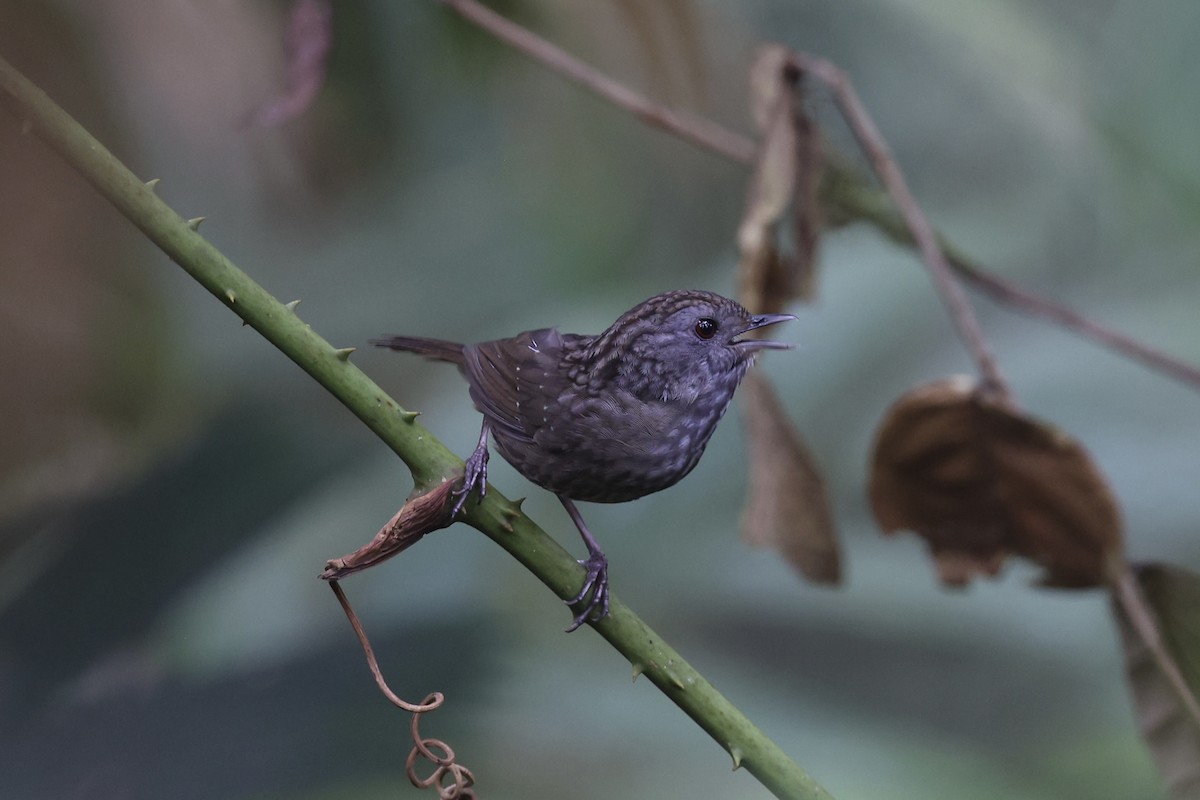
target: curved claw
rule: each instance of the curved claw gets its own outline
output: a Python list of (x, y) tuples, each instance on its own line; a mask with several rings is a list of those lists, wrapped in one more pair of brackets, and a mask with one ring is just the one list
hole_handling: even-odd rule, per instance
[(609, 612), (609, 586), (607, 572), (607, 559), (601, 551), (593, 554), (587, 559), (579, 562), (587, 568), (586, 578), (577, 596), (563, 602), (572, 606), (587, 599), (583, 607), (565, 632), (572, 632), (588, 621), (597, 622), (605, 618)]
[(452, 516), (458, 516), (469, 495), (478, 487), (480, 501), (486, 493), (487, 475), (487, 466), (489, 458), (487, 439), (489, 428), (485, 423), (478, 445), (466, 461), (463, 478), (460, 485), (453, 490), (452, 494), (455, 500), (452, 510)]

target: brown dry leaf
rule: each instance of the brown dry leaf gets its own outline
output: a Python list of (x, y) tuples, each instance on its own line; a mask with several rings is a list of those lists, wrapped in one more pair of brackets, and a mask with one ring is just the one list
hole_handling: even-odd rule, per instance
[(793, 243), (795, 250), (790, 276), (790, 289), (795, 296), (807, 301), (815, 297), (817, 248), (820, 236), (826, 225), (825, 217), (820, 200), (820, 191), (826, 168), (826, 162), (820, 131), (815, 122), (804, 110), (801, 98), (797, 97), (793, 117), (797, 140), (798, 156), (794, 195), (792, 203)]
[[(762, 137), (743, 217), (738, 230), (740, 296), (744, 305), (754, 313), (778, 311), (793, 297), (810, 297), (813, 283), (812, 272), (821, 224), (817, 190), (825, 165), (817, 126), (805, 113), (796, 71), (790, 67), (791, 52), (779, 45), (761, 47), (751, 71), (751, 112)], [(778, 241), (778, 225), (790, 206), (792, 210), (796, 253), (781, 253)]]
[(977, 574), (995, 575), (1008, 554), (1022, 555), (1045, 568), (1044, 585), (1068, 588), (1096, 587), (1109, 581), (1123, 560), (1120, 513), (1106, 483), (1084, 448), (1072, 437), (980, 394), (973, 379), (958, 377), (931, 383), (908, 392), (890, 408), (880, 428), (874, 448), (870, 489), (872, 509), (885, 533), (908, 528), (928, 540), (943, 583), (962, 586)]
[(375, 536), (372, 541), (346, 556), (328, 561), (325, 570), (319, 577), (326, 580), (336, 580), (374, 566), (412, 546), (426, 534), (449, 526), (454, 520), (450, 503), (451, 493), (457, 482), (445, 481), (429, 492), (410, 498), (404, 505)]
[(1200, 727), (1197, 722), (1197, 693), (1200, 689), (1200, 575), (1175, 567), (1163, 565), (1145, 565), (1135, 568), (1137, 604), (1131, 607), (1122, 591), (1113, 607), (1121, 632), (1128, 679), (1142, 733), (1173, 800), (1194, 800), (1200, 797)]
[(746, 377), (741, 390), (749, 454), (749, 494), (741, 520), (742, 537), (753, 546), (775, 548), (795, 568), (809, 580), (818, 583), (835, 584), (840, 581), (840, 561), (835, 526), (819, 471), (798, 433), (786, 416), (768, 381), (753, 369)]

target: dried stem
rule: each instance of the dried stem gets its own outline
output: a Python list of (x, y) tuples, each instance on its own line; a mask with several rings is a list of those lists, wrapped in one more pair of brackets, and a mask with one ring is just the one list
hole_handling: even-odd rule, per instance
[(1156, 617), (1133, 571), (1128, 564), (1122, 564), (1110, 587), (1111, 594), (1125, 614), (1132, 629), (1146, 647), (1152, 659), (1186, 713), (1192, 724), (1200, 728), (1200, 705), (1183, 675), (1173, 655), (1169, 652)]
[(755, 142), (706, 119), (680, 113), (653, 102), (646, 97), (587, 65), (556, 46), (473, 0), (439, 0), (446, 6), (494, 36), (613, 104), (629, 112), (644, 122), (667, 131), (684, 140), (740, 163), (751, 163), (756, 150)]
[(980, 371), (984, 391), (1007, 397), (1009, 392), (984, 336), (972, 306), (961, 286), (953, 276), (933, 228), (909, 189), (898, 164), (845, 73), (826, 60), (799, 53), (793, 53), (792, 62), (800, 70), (816, 77), (828, 86), (862, 149), (868, 156), (877, 175), (895, 202), (912, 234), (955, 325)]
[(1200, 385), (1200, 368), (1174, 358), (1127, 335), (1097, 323), (1072, 310), (1044, 299), (1011, 283), (984, 272), (950, 255), (951, 263), (963, 277), (974, 284), (978, 289), (998, 302), (1005, 303), (1022, 312), (1048, 319), (1095, 341), (1104, 346), (1158, 370), (1182, 382)]
[[(439, 691), (428, 695), (421, 704), (412, 704), (402, 699), (391, 690), (383, 676), (372, 647), (363, 627), (338, 581), (334, 579), (329, 582), (363, 649), (368, 665), (380, 690), (392, 704), (413, 714), (410, 730), (413, 746), (406, 760), (406, 772), (412, 784), (418, 788), (437, 787), (439, 797), (445, 800), (468, 800), (477, 796), (470, 787), (475, 783), (471, 770), (457, 763), (453, 749), (442, 740), (422, 737), (419, 731), (419, 724), (422, 714), (435, 710), (444, 704), (444, 696)], [(421, 757), (436, 767), (428, 777), (420, 777), (416, 772), (416, 767)], [(452, 783), (445, 785), (448, 778)]]
[[(741, 164), (753, 165), (756, 149), (755, 141), (705, 118), (678, 112), (656, 103), (580, 61), (559, 48), (472, 0), (439, 0), (443, 5), (549, 68), (645, 122), (709, 151)], [(942, 262), (997, 301), (1024, 313), (1043, 318), (1195, 387), (1200, 389), (1200, 369), (1082, 316), (1060, 304), (1037, 296), (983, 270), (964, 259), (952, 257)], [(894, 211), (877, 202), (855, 202), (853, 220), (869, 221), (897, 240), (920, 245), (914, 231), (906, 227), (902, 235), (894, 229)], [(985, 347), (983, 353), (975, 353), (976, 361), (995, 366)], [(955, 320), (961, 329), (972, 327), (973, 321)], [(807, 64), (812, 67), (817, 61), (809, 58)], [(930, 247), (926, 237), (924, 247)]]
[(421, 713), (434, 710), (443, 704), (444, 698), (441, 693), (435, 693), (422, 704), (412, 704), (402, 699), (391, 690), (382, 674), (372, 647), (363, 627), (340, 585), (339, 580), (331, 579), (329, 583), (352, 627), (364, 652), (368, 666), (380, 690), (388, 700), (401, 709), (413, 713)]
[[(1200, 368), (1182, 361), (1128, 336), (1089, 319), (1061, 305), (1040, 297), (1006, 280), (985, 271), (965, 255), (943, 239), (941, 243), (950, 265), (957, 273), (994, 301), (1005, 304), (1019, 312), (1047, 319), (1075, 333), (1125, 355), (1182, 382), (1200, 387)], [(834, 179), (827, 182), (822, 202), (840, 218), (846, 220), (870, 220), (879, 231), (898, 243), (911, 246), (914, 242), (911, 231), (882, 195), (858, 182), (847, 172), (835, 168)]]

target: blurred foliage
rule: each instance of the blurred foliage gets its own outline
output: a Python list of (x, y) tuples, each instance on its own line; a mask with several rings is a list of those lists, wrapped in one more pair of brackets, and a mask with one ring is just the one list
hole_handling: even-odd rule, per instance
[[(405, 720), (378, 696), (339, 609), (316, 575), (326, 558), (354, 549), (391, 516), (410, 488), (400, 464), (304, 376), (205, 294), (6, 117), (0, 115), (0, 412), (0, 783), (12, 797), (419, 797), (402, 785)], [(749, 173), (647, 128), (474, 31), (431, 2), (338, 2), (328, 84), (309, 113), (278, 129), (248, 129), (245, 115), (279, 89), (285, 4), (168, 2), (136, 4), (0, 0), (0, 49), (188, 216), (207, 215), (204, 234), (337, 345), (358, 345), (385, 331), (473, 340), (551, 324), (592, 332), (653, 291), (690, 286), (733, 292), (734, 240)], [(694, 474), (676, 488), (635, 503), (586, 511), (611, 558), (613, 587), (839, 798), (1162, 798), (1162, 790), (1131, 713), (1117, 638), (1101, 594), (1036, 591), (1022, 568), (963, 594), (940, 589), (916, 539), (883, 540), (866, 513), (867, 450), (878, 418), (904, 388), (967, 366), (915, 257), (856, 227), (823, 241), (821, 295), (790, 328), (802, 349), (766, 359), (783, 402), (825, 468), (845, 546), (849, 584), (836, 592), (803, 585), (768, 553), (747, 551), (736, 535), (745, 474), (738, 427), (730, 416)], [(966, 251), (1010, 277), (1195, 362), (1200, 359), (1195, 270), (1200, 241), (1200, 107), (1193, 44), (1200, 8), (1188, 0), (1024, 2), (668, 3), (653, 13), (631, 3), (525, 1), (496, 6), (620, 80), (748, 131), (746, 73), (755, 46), (768, 39), (827, 56), (849, 71), (933, 221)], [(452, 743), (487, 797), (763, 797), (766, 793), (644, 681), (630, 686), (627, 665), (587, 630), (564, 638), (567, 610), (483, 538), (458, 525), (347, 583), (395, 689), (413, 699), (439, 688), (449, 703), (422, 726)], [(1077, 436), (1097, 458), (1123, 505), (1131, 556), (1196, 567), (1197, 393), (1054, 329), (984, 305), (984, 326), (1024, 407)], [(461, 453), (469, 452), (479, 424), (454, 371), (380, 351), (354, 358)], [(555, 502), (494, 459), (493, 479), (574, 547), (570, 525)], [(836, 149), (851, 145), (826, 100), (816, 110)]]

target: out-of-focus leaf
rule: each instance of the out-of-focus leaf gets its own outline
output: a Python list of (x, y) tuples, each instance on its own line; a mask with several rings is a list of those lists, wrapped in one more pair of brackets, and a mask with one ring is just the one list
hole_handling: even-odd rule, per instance
[[(662, 96), (677, 105), (677, 99), (682, 95), (702, 102), (705, 94), (706, 74), (705, 45), (700, 15), (695, 4), (686, 0), (661, 0), (655, 3), (646, 3), (641, 0), (615, 0), (610, 5), (626, 18), (629, 29), (637, 40), (646, 63), (645, 73), (654, 94)], [(678, 75), (685, 91), (680, 92), (674, 79)]]
[(786, 416), (768, 381), (753, 369), (747, 376), (741, 391), (748, 445), (749, 495), (743, 511), (741, 529), (743, 538), (753, 546), (775, 548), (798, 571), (812, 582), (834, 584), (840, 582), (840, 560), (835, 526), (821, 476), (799, 434)]
[(984, 396), (970, 378), (958, 377), (923, 385), (902, 396), (885, 415), (874, 448), (870, 489), (872, 510), (886, 534), (901, 529), (913, 530), (928, 541), (944, 584), (963, 585), (977, 574), (995, 575), (1008, 554), (1023, 556), (1045, 568), (1043, 584), (1071, 589), (1107, 584), (1123, 558), (1120, 513), (1104, 479), (1081, 444), (1064, 433)]
[(798, 149), (794, 195), (792, 205), (793, 245), (795, 252), (790, 269), (791, 279), (789, 288), (799, 298), (810, 300), (815, 296), (816, 262), (819, 237), (826, 224), (820, 197), (821, 186), (826, 170), (826, 159), (820, 132), (814, 120), (804, 110), (803, 104), (798, 97), (794, 106), (793, 117)]
[[(1200, 729), (1196, 716), (1196, 698), (1200, 685), (1200, 575), (1172, 566), (1151, 564), (1135, 567), (1136, 584), (1153, 620), (1136, 620), (1141, 604), (1131, 610), (1125, 602), (1115, 602), (1113, 608), (1121, 631), (1128, 679), (1142, 733), (1173, 800), (1195, 800), (1200, 797)], [(1159, 662), (1164, 653), (1169, 662), (1166, 668)], [(1154, 652), (1159, 641), (1163, 646), (1160, 653)], [(1153, 625), (1153, 631), (1145, 631), (1147, 623)], [(1174, 669), (1175, 675), (1168, 678), (1168, 670)], [(1180, 679), (1183, 685), (1172, 685)]]
[[(132, 478), (159, 454), (160, 448), (188, 427), (188, 399), (175, 394), (169, 380), (168, 357), (172, 353), (171, 320), (160, 303), (160, 286), (145, 269), (145, 247), (139, 250), (105, 202), (22, 126), (22, 121), (0, 110), (0, 328), (0, 419), (0, 523), (32, 515), (40, 521), (81, 499), (101, 493)], [(117, 152), (131, 147), (112, 109), (104, 104), (114, 88), (64, 10), (45, 3), (15, 3), (0, 10), (0, 53), (38, 80), (48, 94), (109, 135), (106, 142)], [(0, 524), (0, 562), (2, 568), (18, 550), (24, 562), (5, 575), (5, 600), (15, 588), (13, 576), (23, 584), (51, 565), (68, 545), (62, 538), (29, 544), (45, 530), (41, 524)]]
[(750, 78), (752, 116), (762, 135), (757, 161), (748, 192), (745, 210), (738, 230), (740, 293), (743, 304), (753, 312), (776, 310), (766, 305), (767, 287), (779, 285), (778, 274), (783, 271), (776, 242), (777, 224), (787, 209), (796, 185), (798, 147), (791, 117), (791, 87), (784, 84), (783, 77), (788, 51), (781, 46), (764, 46), (760, 51), (751, 69)]
[[(785, 47), (770, 45), (760, 49), (750, 73), (751, 113), (762, 137), (743, 217), (738, 229), (739, 263), (739, 299), (753, 313), (779, 312), (796, 296), (807, 296), (811, 285), (811, 269), (820, 225), (816, 215), (816, 191), (822, 169), (819, 132), (805, 114), (796, 70), (790, 66), (791, 54)], [(776, 548), (798, 571), (816, 583), (835, 583), (840, 580), (840, 563), (834, 525), (820, 475), (794, 426), (789, 422), (768, 381), (752, 371), (742, 391), (748, 442), (749, 492), (742, 519), (742, 535), (751, 545)], [(790, 206), (793, 210), (797, 249), (796, 254), (782, 252), (779, 242), (779, 225)]]
[[(811, 297), (817, 240), (822, 227), (817, 191), (825, 167), (818, 128), (805, 111), (797, 72), (790, 66), (790, 51), (778, 45), (761, 47), (751, 71), (751, 112), (762, 138), (743, 217), (738, 230), (740, 295), (745, 306), (755, 312), (778, 311), (793, 297)], [(792, 213), (795, 252), (784, 252), (778, 243), (779, 224), (790, 206)]]
[(303, 113), (310, 106), (326, 81), (328, 55), (333, 41), (332, 18), (332, 6), (329, 0), (295, 0), (290, 11), (285, 37), (286, 51), (286, 84), (283, 93), (255, 111), (250, 121), (254, 124), (265, 127), (276, 126)]

